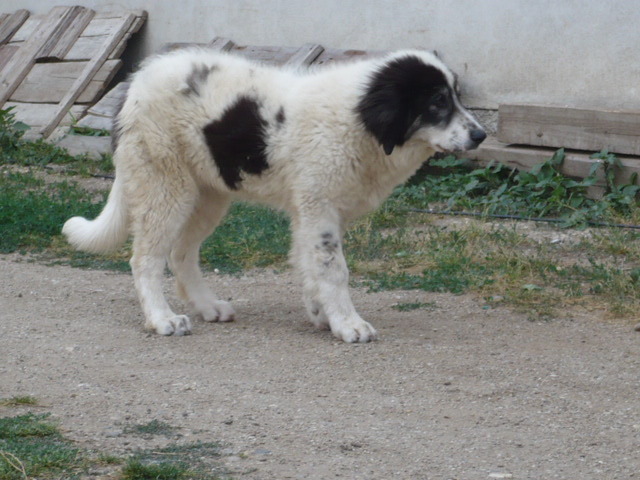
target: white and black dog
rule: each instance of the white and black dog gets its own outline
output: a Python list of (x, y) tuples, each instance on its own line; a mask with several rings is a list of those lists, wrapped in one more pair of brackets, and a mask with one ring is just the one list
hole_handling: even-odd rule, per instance
[(77, 216), (64, 223), (63, 232), (75, 248), (95, 253), (114, 249), (133, 234), (133, 254), (130, 262), (137, 291), (146, 319), (146, 326), (163, 335), (187, 335), (192, 329), (189, 317), (173, 313), (164, 296), (161, 282), (167, 261), (176, 278), (178, 292), (205, 321), (231, 321), (235, 314), (229, 302), (218, 300), (204, 280), (199, 265), (199, 246), (211, 234), (234, 200), (258, 201), (289, 212), (293, 234), (291, 260), (302, 276), (304, 302), (313, 324), (329, 329), (344, 342), (367, 342), (376, 338), (376, 330), (356, 313), (348, 291), (348, 272), (342, 248), (343, 233), (350, 220), (379, 206), (395, 187), (413, 174), (434, 152), (451, 152), (475, 149), (487, 136), (478, 123), (459, 101), (455, 76), (435, 55), (422, 51), (403, 51), (379, 58), (340, 64), (308, 72), (269, 67), (227, 54), (192, 48), (151, 58), (135, 76), (114, 126), (114, 158), (116, 177), (105, 208), (93, 222)]

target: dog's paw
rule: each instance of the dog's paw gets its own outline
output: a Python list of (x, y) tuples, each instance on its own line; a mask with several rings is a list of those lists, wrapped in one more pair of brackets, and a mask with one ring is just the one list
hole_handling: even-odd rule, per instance
[(188, 316), (184, 315), (176, 315), (166, 319), (154, 325), (156, 333), (167, 336), (171, 335), (178, 336), (188, 335), (191, 334), (191, 322)]
[(338, 322), (331, 322), (331, 331), (336, 337), (348, 343), (366, 343), (377, 339), (377, 332), (372, 326), (357, 315), (355, 315)]
[(208, 322), (229, 322), (234, 320), (235, 316), (235, 311), (229, 302), (219, 300), (211, 302), (202, 308), (198, 309), (198, 317)]

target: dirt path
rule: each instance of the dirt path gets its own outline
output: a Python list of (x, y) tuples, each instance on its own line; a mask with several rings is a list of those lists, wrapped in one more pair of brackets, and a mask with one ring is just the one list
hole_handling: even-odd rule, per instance
[[(361, 314), (377, 327), (382, 340), (369, 345), (345, 345), (326, 332), (317, 332), (305, 319), (297, 285), (291, 274), (257, 273), (239, 278), (209, 276), (222, 297), (233, 298), (239, 320), (230, 324), (196, 324), (191, 337), (167, 338), (146, 334), (129, 275), (32, 264), (14, 257), (0, 257), (0, 398), (33, 394), (58, 418), (67, 436), (89, 447), (120, 453), (176, 442), (219, 441), (227, 446), (222, 462), (236, 479), (491, 479), (640, 479), (640, 335), (630, 327), (584, 317), (535, 324), (505, 308), (488, 308), (471, 297), (412, 292), (354, 293), (354, 300)], [(148, 439), (127, 435), (124, 427), (159, 420), (179, 428), (179, 438), (155, 437)], [(435, 309), (400, 313), (390, 307), (397, 302), (435, 302)], [(0, 409), (0, 416), (15, 414), (15, 409)]]

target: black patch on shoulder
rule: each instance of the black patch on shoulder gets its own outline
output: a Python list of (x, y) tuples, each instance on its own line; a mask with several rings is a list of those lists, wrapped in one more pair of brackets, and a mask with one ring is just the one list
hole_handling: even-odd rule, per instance
[(224, 181), (229, 188), (236, 190), (242, 179), (241, 172), (258, 175), (268, 168), (266, 149), (266, 131), (267, 123), (260, 113), (260, 106), (257, 100), (246, 96), (242, 96), (224, 112), (221, 118), (210, 123), (203, 128), (205, 141)]
[(186, 80), (186, 83), (188, 87), (187, 93), (191, 93), (199, 96), (201, 93), (201, 87), (206, 81), (210, 73), (214, 71), (218, 67), (214, 66), (209, 66), (202, 64), (198, 65), (193, 65), (192, 70)]
[(286, 120), (285, 112), (283, 106), (282, 108), (281, 106), (276, 115), (276, 121), (280, 127), (281, 126), (282, 126)]
[[(367, 131), (373, 135), (383, 147), (386, 154), (390, 154), (396, 146), (402, 146), (409, 137), (410, 129), (421, 116), (428, 114), (430, 104), (436, 96), (443, 92), (450, 97), (449, 87), (444, 73), (438, 68), (425, 62), (417, 56), (409, 55), (387, 63), (370, 77), (365, 93), (355, 109)], [(429, 123), (431, 119), (425, 118), (423, 123)], [(442, 97), (440, 101), (442, 107)]]
[(127, 98), (128, 94), (129, 85), (127, 82), (125, 92), (121, 98), (118, 102), (113, 119), (111, 135), (111, 144), (112, 152), (115, 152), (122, 134), (122, 126), (119, 119), (121, 111)]

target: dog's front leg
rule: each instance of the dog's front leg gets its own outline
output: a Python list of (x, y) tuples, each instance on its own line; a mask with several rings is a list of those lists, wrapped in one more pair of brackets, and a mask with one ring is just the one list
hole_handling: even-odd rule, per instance
[(375, 339), (377, 334), (374, 328), (360, 317), (353, 306), (348, 290), (349, 275), (342, 248), (342, 237), (338, 222), (315, 216), (307, 216), (307, 220), (294, 221), (294, 231), (293, 260), (303, 276), (303, 286), (305, 303), (311, 320), (319, 327), (328, 326), (334, 335), (346, 342), (368, 342)]

